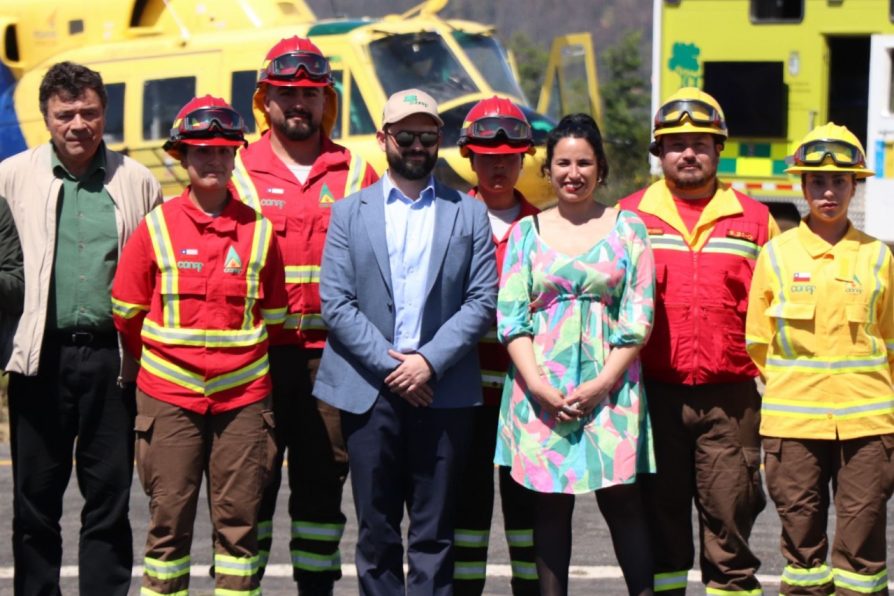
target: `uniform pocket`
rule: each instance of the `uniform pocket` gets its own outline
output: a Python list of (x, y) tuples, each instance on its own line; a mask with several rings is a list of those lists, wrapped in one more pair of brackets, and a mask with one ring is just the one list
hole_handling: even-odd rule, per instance
[(151, 479), (153, 478), (152, 467), (153, 462), (150, 456), (151, 451), (149, 448), (152, 437), (152, 431), (155, 421), (154, 417), (141, 414), (136, 414), (134, 425), (135, 437), (135, 451), (136, 467), (140, 481), (145, 493), (151, 496)]

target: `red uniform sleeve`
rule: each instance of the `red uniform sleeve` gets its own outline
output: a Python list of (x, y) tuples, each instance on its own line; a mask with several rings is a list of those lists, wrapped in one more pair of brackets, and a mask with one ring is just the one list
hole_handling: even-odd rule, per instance
[(283, 258), (277, 241), (275, 237), (271, 237), (266, 260), (262, 271), (263, 297), (261, 301), (261, 313), (267, 327), (269, 339), (272, 341), (283, 332), (283, 326), (286, 320), (288, 303), (288, 297), (285, 285), (285, 274)]
[(157, 267), (146, 224), (144, 220), (127, 242), (119, 260), (111, 291), (113, 317), (114, 323), (121, 335), (125, 346), (134, 358), (139, 359), (142, 352), (141, 332), (143, 321), (150, 308), (155, 285)]

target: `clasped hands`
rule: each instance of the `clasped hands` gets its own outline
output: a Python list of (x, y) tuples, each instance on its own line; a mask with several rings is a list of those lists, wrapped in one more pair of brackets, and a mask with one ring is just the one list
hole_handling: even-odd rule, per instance
[(581, 384), (566, 396), (559, 390), (554, 387), (545, 379), (541, 377), (533, 386), (529, 386), (529, 391), (539, 404), (560, 422), (566, 422), (590, 416), (598, 404), (607, 398), (612, 386), (600, 377)]
[(400, 363), (384, 380), (390, 391), (398, 395), (415, 407), (430, 406), (433, 400), (433, 391), (428, 382), (433, 377), (433, 372), (427, 360), (420, 353), (410, 353), (406, 354), (389, 349), (388, 354)]

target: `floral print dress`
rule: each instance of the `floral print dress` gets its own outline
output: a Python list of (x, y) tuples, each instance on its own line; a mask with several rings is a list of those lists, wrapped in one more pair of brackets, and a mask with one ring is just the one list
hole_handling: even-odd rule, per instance
[[(612, 347), (644, 344), (651, 328), (654, 309), (654, 263), (644, 223), (630, 211), (620, 211), (612, 231), (583, 254), (572, 257), (553, 250), (539, 236), (532, 216), (520, 220), (513, 229), (505, 256), (498, 302), (498, 336), (504, 344), (521, 335), (531, 336), (537, 364), (546, 380), (567, 396), (580, 384), (598, 376)], [(501, 403), (495, 463), (511, 467), (512, 478), (521, 485), (540, 492), (577, 494), (635, 481), (637, 474), (655, 472), (654, 452), (639, 358), (635, 360), (603, 402), (588, 417), (563, 423), (548, 413), (528, 392), (523, 379), (512, 366), (508, 372)]]

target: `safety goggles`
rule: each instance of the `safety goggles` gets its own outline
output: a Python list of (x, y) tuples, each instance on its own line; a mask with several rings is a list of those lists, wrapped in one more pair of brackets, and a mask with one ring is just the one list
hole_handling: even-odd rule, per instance
[(393, 138), (398, 146), (402, 148), (407, 148), (411, 147), (417, 138), (422, 146), (426, 148), (432, 147), (438, 143), (440, 136), (438, 132), (427, 131), (421, 132), (415, 132), (403, 130), (396, 133), (390, 132), (386, 133)]
[(837, 165), (841, 167), (865, 166), (865, 157), (858, 147), (840, 140), (814, 140), (803, 144), (796, 151), (793, 157), (795, 165), (802, 166), (820, 166), (829, 158)]
[(314, 79), (329, 79), (331, 75), (329, 63), (324, 57), (318, 54), (307, 52), (294, 52), (279, 56), (272, 60), (264, 70), (268, 77), (279, 79), (290, 79), (297, 78), (298, 73), (303, 69), (308, 77)]
[(178, 126), (171, 131), (171, 136), (187, 136), (218, 131), (224, 135), (243, 135), (246, 129), (244, 120), (240, 114), (234, 110), (222, 107), (213, 107), (192, 111), (181, 120)]
[(703, 101), (686, 99), (670, 102), (660, 107), (655, 116), (654, 124), (656, 129), (680, 124), (686, 116), (695, 126), (709, 126), (719, 128), (723, 127), (723, 118), (718, 109)]
[(469, 138), (490, 140), (495, 139), (502, 132), (509, 141), (530, 141), (532, 137), (531, 128), (528, 123), (515, 118), (503, 117), (486, 117), (473, 121), (469, 126), (467, 130), (467, 135)]

